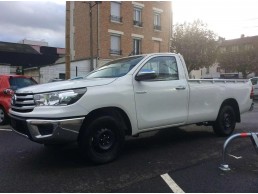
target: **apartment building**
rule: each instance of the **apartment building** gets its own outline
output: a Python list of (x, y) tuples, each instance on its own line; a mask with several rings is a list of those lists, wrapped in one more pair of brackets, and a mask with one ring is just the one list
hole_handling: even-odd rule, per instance
[[(226, 39), (220, 37), (218, 41), (219, 47), (220, 52), (230, 51), (231, 52), (236, 52), (242, 49), (244, 50), (253, 49), (257, 49), (258, 47), (258, 36), (252, 36), (246, 37), (242, 34), (241, 37), (236, 39), (224, 40)], [(203, 68), (199, 70), (194, 70), (190, 73), (190, 77), (193, 78), (199, 79), (200, 78), (242, 78), (243, 76), (241, 72), (235, 72), (230, 69), (222, 69), (219, 65), (219, 63), (214, 63), (213, 65), (208, 68)], [(248, 78), (253, 76), (258, 75), (258, 67), (256, 71), (248, 75)]]
[(97, 3), (93, 1), (87, 2), (72, 1), (66, 4), (70, 15), (68, 23), (70, 30), (70, 57), (71, 61), (84, 59), (88, 61), (91, 56), (90, 37), (90, 9), (92, 16), (92, 43), (94, 61), (96, 66), (100, 66), (108, 61), (112, 59), (133, 55), (156, 52), (169, 52), (172, 24), (172, 7), (170, 1), (104, 1), (100, 3)]

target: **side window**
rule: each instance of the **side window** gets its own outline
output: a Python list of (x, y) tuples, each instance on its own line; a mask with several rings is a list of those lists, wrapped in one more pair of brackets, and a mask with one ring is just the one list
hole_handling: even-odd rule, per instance
[(255, 78), (251, 79), (252, 84), (255, 85), (258, 83), (258, 78)]
[(169, 80), (178, 80), (179, 78), (178, 73), (178, 69), (175, 57), (170, 56), (168, 57), (155, 57), (151, 59), (144, 65), (140, 71), (141, 72), (151, 71), (155, 71), (157, 76), (154, 80), (156, 81)]

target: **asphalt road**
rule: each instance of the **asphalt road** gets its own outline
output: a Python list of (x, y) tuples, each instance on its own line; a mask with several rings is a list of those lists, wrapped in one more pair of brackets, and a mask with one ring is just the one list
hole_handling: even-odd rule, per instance
[[(142, 134), (137, 138), (128, 138), (122, 155), (115, 161), (111, 163), (103, 165), (94, 165), (82, 159), (76, 145), (69, 145), (62, 147), (52, 149), (48, 149), (41, 145), (30, 141), (20, 136), (9, 130), (9, 126), (0, 126), (0, 193), (19, 192), (121, 192), (171, 192), (175, 191), (200, 193), (205, 192), (239, 192), (258, 193), (258, 156), (249, 138), (237, 139), (233, 141), (228, 150), (230, 154), (239, 157), (239, 160), (227, 155), (226, 159), (232, 171), (224, 172), (218, 168), (221, 162), (222, 156), (222, 146), (227, 138), (216, 137), (213, 132), (211, 127), (190, 125), (186, 127), (172, 128), (154, 132)], [(242, 117), (242, 122), (236, 126), (236, 133), (245, 132), (258, 132), (258, 105), (256, 102), (255, 109), (251, 112), (245, 113)]]

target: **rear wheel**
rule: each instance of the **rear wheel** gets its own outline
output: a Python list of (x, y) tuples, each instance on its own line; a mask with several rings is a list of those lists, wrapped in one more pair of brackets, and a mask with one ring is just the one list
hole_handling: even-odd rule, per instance
[(227, 105), (225, 106), (223, 106), (220, 111), (218, 117), (213, 126), (213, 129), (215, 133), (219, 136), (227, 136), (231, 135), (235, 128), (236, 124), (236, 117), (234, 109), (231, 106)]
[(124, 131), (118, 121), (114, 117), (110, 116), (102, 116), (95, 119), (88, 125), (84, 126), (83, 130), (79, 138), (79, 145), (83, 155), (86, 155), (89, 159), (95, 163), (105, 163), (109, 162), (113, 160), (117, 157), (121, 150), (123, 146), (125, 137)]
[(3, 107), (0, 106), (0, 125), (2, 125), (6, 124), (8, 119), (7, 116), (7, 115)]

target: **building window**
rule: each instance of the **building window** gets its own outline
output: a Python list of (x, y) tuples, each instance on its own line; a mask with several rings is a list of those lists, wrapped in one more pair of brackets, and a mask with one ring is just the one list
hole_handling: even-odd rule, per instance
[(161, 30), (161, 20), (160, 13), (154, 13), (154, 29), (157, 30)]
[(142, 19), (142, 9), (138, 8), (134, 8), (134, 19), (133, 23), (134, 25), (142, 27), (143, 26)]
[(111, 41), (110, 54), (121, 55), (122, 55), (121, 46), (121, 36), (119, 35), (111, 35)]
[(247, 44), (245, 45), (244, 46), (245, 51), (246, 50), (250, 50), (253, 49), (253, 45)]
[(219, 73), (220, 73), (220, 67), (217, 67), (216, 71)]
[(118, 22), (122, 22), (122, 18), (120, 12), (121, 14), (121, 3), (119, 2), (111, 2), (111, 11), (110, 20), (113, 21)]
[(210, 68), (208, 66), (206, 69), (206, 74), (209, 74), (210, 72)]
[(237, 52), (238, 50), (238, 46), (232, 46), (232, 52)]
[(133, 39), (133, 51), (134, 55), (138, 55), (141, 54), (141, 39)]
[(64, 81), (65, 77), (65, 73), (59, 73), (59, 79), (63, 79)]

